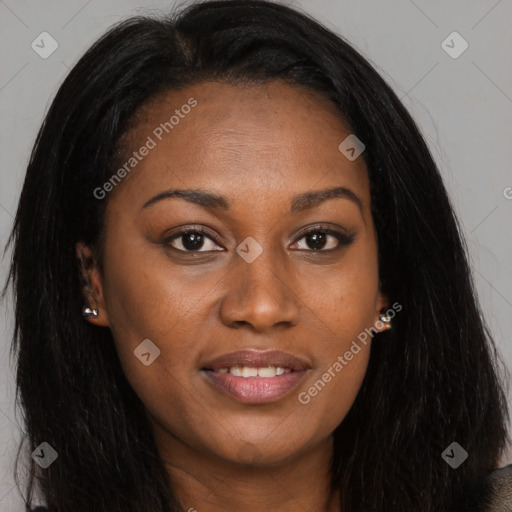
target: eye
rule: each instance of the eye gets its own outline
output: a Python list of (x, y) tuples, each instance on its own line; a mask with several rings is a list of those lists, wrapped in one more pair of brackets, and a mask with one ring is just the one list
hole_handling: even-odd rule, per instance
[[(218, 250), (218, 249), (208, 247), (208, 242), (215, 247), (214, 236), (210, 235), (203, 229), (199, 227), (180, 231), (169, 237), (164, 240), (164, 244), (182, 252), (206, 252)], [(206, 250), (199, 250), (204, 248), (206, 244)]]
[[(317, 226), (302, 233), (299, 239), (295, 242), (293, 249), (300, 249), (315, 252), (331, 252), (351, 244), (355, 238), (355, 234), (348, 234), (343, 232)], [(191, 253), (224, 250), (223, 248), (215, 249), (215, 247), (219, 247), (220, 243), (214, 235), (210, 234), (200, 226), (196, 228), (188, 228), (175, 233), (164, 240), (163, 244), (181, 252), (187, 252)], [(301, 242), (304, 238), (305, 242)]]
[[(355, 235), (320, 227), (315, 227), (302, 234), (302, 235), (295, 243), (298, 249), (304, 249), (316, 252), (330, 252), (351, 244), (355, 240)], [(304, 238), (305, 242), (301, 243)]]

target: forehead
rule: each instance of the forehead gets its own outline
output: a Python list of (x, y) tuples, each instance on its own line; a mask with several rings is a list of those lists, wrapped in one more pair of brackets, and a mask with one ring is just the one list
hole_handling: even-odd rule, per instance
[(144, 145), (151, 146), (116, 192), (120, 199), (141, 205), (153, 195), (171, 188), (184, 188), (207, 189), (232, 198), (234, 202), (256, 200), (284, 200), (306, 190), (337, 186), (349, 187), (362, 198), (363, 202), (369, 201), (369, 189), (366, 168), (362, 156), (351, 162), (339, 151), (338, 146), (351, 132), (334, 105), (320, 94), (309, 89), (280, 82), (274, 82), (258, 85), (234, 85), (221, 82), (206, 82), (177, 91), (166, 92), (142, 108), (135, 118), (131, 129), (121, 145), (121, 154), (125, 160)]

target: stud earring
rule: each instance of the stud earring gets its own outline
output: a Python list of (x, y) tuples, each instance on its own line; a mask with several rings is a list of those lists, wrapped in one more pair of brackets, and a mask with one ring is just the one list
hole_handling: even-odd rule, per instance
[(392, 317), (389, 316), (384, 313), (381, 313), (379, 317), (379, 319), (384, 325), (386, 330), (390, 329), (392, 327), (391, 324)]
[(83, 317), (86, 319), (89, 318), (97, 318), (99, 315), (99, 313), (97, 309), (92, 309), (86, 306), (84, 306), (82, 310)]

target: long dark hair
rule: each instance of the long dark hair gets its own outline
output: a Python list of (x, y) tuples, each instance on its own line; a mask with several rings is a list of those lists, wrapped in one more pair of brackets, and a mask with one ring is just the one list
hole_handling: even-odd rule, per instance
[[(341, 491), (343, 511), (438, 511), (463, 509), (470, 490), (495, 466), (507, 442), (507, 405), (498, 370), (499, 358), (477, 302), (463, 239), (438, 169), (414, 121), (386, 82), (353, 47), (306, 15), (281, 4), (257, 0), (226, 0), (195, 3), (174, 14), (160, 17), (135, 16), (115, 25), (90, 48), (69, 73), (53, 101), (35, 142), (8, 246), (14, 244), (12, 264), (3, 294), (12, 280), (16, 305), (13, 349), (18, 357), (17, 383), (31, 449), (46, 441), (59, 453), (58, 462), (39, 472), (33, 462), (26, 496), (29, 502), (36, 478), (51, 511), (96, 512), (177, 512), (178, 500), (160, 460), (143, 407), (122, 372), (109, 329), (97, 328), (81, 318), (83, 299), (75, 243), (81, 241), (96, 249), (101, 264), (101, 240), (104, 211), (108, 198), (100, 202), (91, 192), (112, 177), (117, 146), (138, 109), (159, 94), (208, 80), (253, 83), (278, 79), (318, 91), (334, 103), (343, 119), (366, 147), (363, 154), (369, 174), (373, 218), (378, 236), (379, 268), (383, 293), (404, 307), (393, 320), (393, 329), (379, 335), (372, 345), (369, 366), (361, 389), (349, 413), (333, 434), (332, 485)], [(470, 454), (456, 471), (441, 458), (442, 451), (455, 440)]]

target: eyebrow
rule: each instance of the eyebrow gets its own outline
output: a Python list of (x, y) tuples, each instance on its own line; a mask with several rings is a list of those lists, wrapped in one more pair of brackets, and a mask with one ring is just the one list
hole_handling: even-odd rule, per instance
[[(160, 193), (146, 201), (142, 207), (144, 209), (162, 200), (174, 197), (177, 197), (209, 209), (218, 210), (229, 210), (233, 203), (224, 196), (198, 189), (172, 189)], [(351, 190), (345, 187), (334, 187), (315, 191), (309, 191), (293, 197), (290, 210), (291, 213), (299, 213), (317, 206), (329, 199), (338, 198), (347, 199), (353, 202), (357, 205), (363, 216), (363, 205), (361, 199)]]

